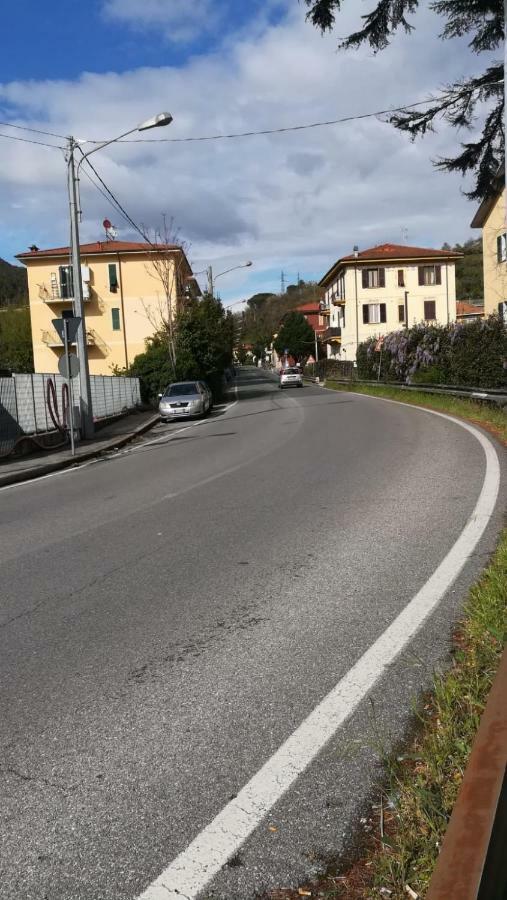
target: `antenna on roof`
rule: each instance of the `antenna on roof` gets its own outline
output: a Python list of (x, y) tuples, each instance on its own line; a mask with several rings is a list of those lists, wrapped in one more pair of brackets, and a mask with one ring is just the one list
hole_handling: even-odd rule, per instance
[(408, 240), (409, 236), (408, 228), (406, 226), (402, 226), (401, 229), (401, 233), (402, 243), (408, 244)]
[(102, 223), (105, 230), (107, 240), (114, 240), (117, 236), (117, 232), (116, 228), (112, 224), (109, 219), (105, 218)]

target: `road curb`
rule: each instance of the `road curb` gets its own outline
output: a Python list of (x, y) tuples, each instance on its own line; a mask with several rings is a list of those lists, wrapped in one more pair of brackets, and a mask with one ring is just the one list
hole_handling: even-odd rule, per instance
[(38, 478), (60, 470), (79, 466), (81, 462), (86, 461), (99, 456), (103, 453), (123, 446), (152, 428), (161, 419), (158, 413), (133, 431), (126, 435), (122, 435), (110, 440), (107, 444), (103, 444), (100, 448), (95, 448), (68, 459), (44, 463), (31, 470), (26, 470), (6, 475), (0, 475), (0, 488)]

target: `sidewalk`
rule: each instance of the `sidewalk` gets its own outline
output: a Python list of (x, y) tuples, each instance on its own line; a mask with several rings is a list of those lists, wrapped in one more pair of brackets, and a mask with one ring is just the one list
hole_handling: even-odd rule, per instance
[(49, 450), (18, 457), (8, 457), (0, 461), (0, 487), (39, 477), (74, 465), (97, 456), (104, 451), (109, 451), (122, 446), (149, 429), (159, 421), (159, 415), (150, 410), (132, 413), (116, 420), (97, 431), (93, 439), (79, 442), (76, 446), (75, 457), (71, 455), (70, 448), (54, 451)]

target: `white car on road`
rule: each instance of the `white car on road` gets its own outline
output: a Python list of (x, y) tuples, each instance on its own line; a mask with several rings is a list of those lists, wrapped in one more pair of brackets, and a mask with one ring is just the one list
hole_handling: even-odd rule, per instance
[(301, 369), (293, 367), (281, 369), (279, 388), (283, 389), (291, 386), (301, 388), (303, 387), (303, 379)]

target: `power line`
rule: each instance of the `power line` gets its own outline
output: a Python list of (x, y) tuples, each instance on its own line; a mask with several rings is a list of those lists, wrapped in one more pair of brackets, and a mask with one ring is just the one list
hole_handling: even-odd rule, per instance
[[(148, 139), (144, 138), (128, 138), (117, 143), (171, 143), (200, 142), (284, 133), (329, 126), (376, 117), (383, 115), (389, 115), (402, 112), (435, 102), (434, 97), (397, 107), (362, 114), (346, 116), (336, 119), (283, 127), (235, 133), (189, 137)], [(452, 93), (442, 94), (440, 99), (452, 98)], [(87, 143), (99, 144), (103, 141), (88, 141)], [(488, 85), (480, 85), (482, 89)]]
[[(153, 248), (156, 249), (157, 245), (152, 242), (147, 234), (137, 224), (130, 216), (107, 185), (88, 158), (87, 159), (83, 153), (83, 157), (86, 163), (93, 172), (105, 191), (103, 191), (95, 184), (96, 188), (108, 199), (110, 203), (114, 204), (115, 208), (143, 239), (148, 244)], [(94, 183), (91, 177), (90, 180)]]
[(42, 130), (7, 122), (0, 121), (0, 126), (4, 127), (8, 127), (33, 133), (38, 134), (49, 136), (58, 137), (56, 138), (66, 139), (67, 136), (56, 133), (48, 131)]
[(26, 138), (19, 137), (3, 133), (0, 132), (0, 138), (4, 138), (15, 141), (38, 145), (55, 149), (64, 150), (65, 147), (58, 145), (48, 143)]

